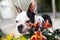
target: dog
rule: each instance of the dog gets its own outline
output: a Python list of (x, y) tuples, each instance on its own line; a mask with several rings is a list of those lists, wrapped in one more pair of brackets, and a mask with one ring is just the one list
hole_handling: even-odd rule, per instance
[[(16, 21), (17, 22), (16, 25), (17, 23), (16, 28), (17, 34), (19, 34), (20, 35), (21, 34), (25, 34), (30, 32), (27, 30), (31, 29), (32, 26), (30, 25), (32, 24), (29, 17), (28, 16), (26, 11), (22, 11), (18, 16), (17, 14)], [(43, 26), (42, 25), (43, 21), (47, 21), (45, 20), (48, 19), (50, 24), (51, 24), (52, 27), (52, 25), (52, 22), (50, 16), (48, 15), (36, 16), (35, 14), (35, 23), (40, 23), (39, 26), (41, 26), (37, 29), (40, 31), (41, 29), (39, 28)], [(51, 27), (49, 28), (48, 29), (52, 28)], [(42, 17), (43, 17), (43, 18), (42, 19)]]

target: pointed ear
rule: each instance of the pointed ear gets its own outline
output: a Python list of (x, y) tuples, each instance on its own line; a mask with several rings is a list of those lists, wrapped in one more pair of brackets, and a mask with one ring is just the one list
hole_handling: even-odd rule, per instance
[(33, 0), (31, 0), (32, 4), (35, 5), (35, 1)]

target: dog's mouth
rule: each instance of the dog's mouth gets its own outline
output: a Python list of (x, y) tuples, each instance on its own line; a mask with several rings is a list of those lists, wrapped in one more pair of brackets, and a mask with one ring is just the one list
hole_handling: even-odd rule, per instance
[(22, 30), (23, 35), (24, 34), (28, 32), (27, 28), (26, 30)]
[(20, 30), (19, 33), (24, 34), (28, 33), (28, 30)]
[(22, 27), (18, 26), (18, 32), (22, 34), (24, 34), (28, 32), (28, 29), (20, 28)]

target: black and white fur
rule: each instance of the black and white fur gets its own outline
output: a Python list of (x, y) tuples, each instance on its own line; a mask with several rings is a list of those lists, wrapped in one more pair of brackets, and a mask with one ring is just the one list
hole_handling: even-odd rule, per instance
[[(16, 19), (18, 22), (16, 26), (16, 35), (20, 36), (18, 35), (23, 34), (25, 34), (24, 31), (28, 31), (25, 33), (30, 32), (26, 29), (32, 29), (26, 25), (25, 24), (26, 20), (27, 21), (31, 19), (27, 16), (27, 12), (23, 11), (18, 15), (17, 15)], [(34, 16), (35, 20), (35, 22), (41, 22), (42, 23), (43, 20), (44, 22), (44, 19), (40, 16), (36, 16), (35, 14), (35, 18)], [(42, 24), (40, 24), (41, 27)]]

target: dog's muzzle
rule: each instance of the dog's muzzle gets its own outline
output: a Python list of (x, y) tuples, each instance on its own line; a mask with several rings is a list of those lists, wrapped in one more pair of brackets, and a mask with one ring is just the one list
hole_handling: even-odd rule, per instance
[(18, 25), (18, 32), (20, 33), (24, 33), (22, 31), (23, 27), (22, 23), (21, 25)]

